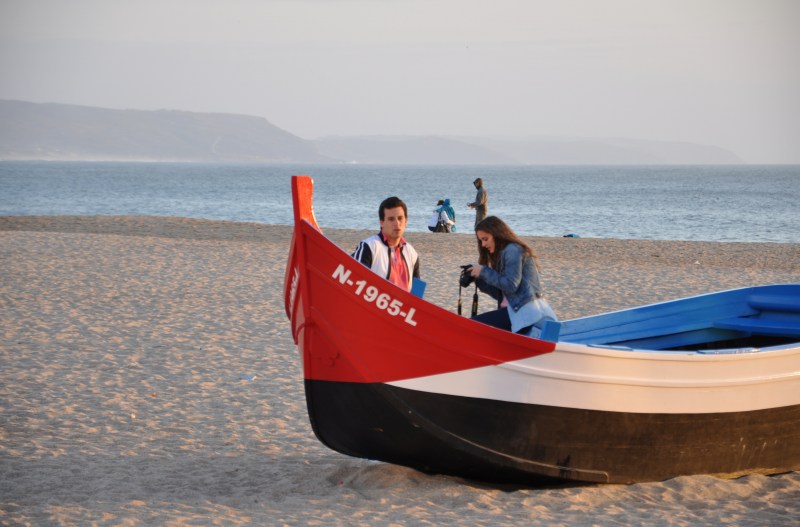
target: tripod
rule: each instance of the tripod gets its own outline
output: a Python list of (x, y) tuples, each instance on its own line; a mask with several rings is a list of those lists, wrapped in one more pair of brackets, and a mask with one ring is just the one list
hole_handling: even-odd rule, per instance
[[(477, 284), (476, 282), (473, 297), (471, 311), (471, 316), (473, 317), (477, 315), (478, 309), (478, 291)], [(462, 287), (459, 282), (459, 294), (457, 306), (457, 311), (458, 315), (462, 315)]]

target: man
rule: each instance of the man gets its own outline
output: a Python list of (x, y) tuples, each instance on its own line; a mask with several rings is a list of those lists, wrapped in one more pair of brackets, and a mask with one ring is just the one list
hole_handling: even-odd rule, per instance
[(412, 246), (402, 238), (407, 225), (407, 206), (400, 198), (393, 196), (384, 200), (379, 207), (380, 232), (360, 242), (352, 256), (374, 272), (407, 291), (411, 291), (413, 278), (420, 278), (418, 254)]
[(477, 178), (473, 183), (477, 191), (477, 193), (475, 201), (466, 205), (469, 207), (475, 209), (476, 213), (475, 226), (486, 217), (487, 213), (488, 195), (486, 191), (483, 187), (483, 183), (481, 178)]

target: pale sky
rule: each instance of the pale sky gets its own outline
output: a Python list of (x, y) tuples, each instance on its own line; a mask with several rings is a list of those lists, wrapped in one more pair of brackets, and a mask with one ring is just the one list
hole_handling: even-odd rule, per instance
[(333, 135), (449, 135), (525, 137), (613, 137), (691, 142), (726, 147), (750, 163), (800, 163), (800, 0), (87, 0), (0, 0), (0, 98), (146, 110), (165, 109), (257, 115), (306, 140)]

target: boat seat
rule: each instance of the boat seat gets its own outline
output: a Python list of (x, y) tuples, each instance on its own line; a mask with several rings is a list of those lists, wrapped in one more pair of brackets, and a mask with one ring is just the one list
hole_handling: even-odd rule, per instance
[(772, 311), (790, 313), (795, 313), (800, 312), (800, 303), (798, 303), (796, 298), (785, 298), (777, 296), (758, 295), (754, 295), (749, 299), (748, 303), (751, 307), (760, 311)]
[(762, 335), (796, 337), (800, 337), (800, 320), (781, 320), (758, 318), (749, 318), (738, 317), (725, 319), (715, 321), (713, 324), (715, 328), (734, 330)]
[(543, 326), (539, 339), (552, 342), (557, 342), (559, 338), (560, 334), (561, 326), (561, 322), (546, 320), (543, 325)]

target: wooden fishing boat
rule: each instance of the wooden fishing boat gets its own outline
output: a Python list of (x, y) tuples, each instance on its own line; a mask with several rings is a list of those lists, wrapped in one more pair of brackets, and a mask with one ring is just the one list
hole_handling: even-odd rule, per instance
[(307, 407), (313, 431), (322, 443), (343, 454), (409, 466), (423, 471), (497, 482), (540, 483), (558, 480), (625, 483), (662, 480), (681, 475), (700, 474), (735, 476), (750, 473), (776, 473), (800, 469), (800, 284), (760, 286), (709, 294), (562, 322), (556, 341), (528, 338), (486, 326), (432, 304), (397, 287), (368, 270), (323, 236), (312, 210), (313, 181), (305, 175), (292, 178), (295, 227), (285, 275), (285, 308), (303, 365)]

